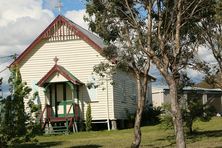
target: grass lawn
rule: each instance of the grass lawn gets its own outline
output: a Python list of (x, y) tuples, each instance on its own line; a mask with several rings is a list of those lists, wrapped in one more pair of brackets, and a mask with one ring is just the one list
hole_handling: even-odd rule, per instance
[[(67, 147), (78, 148), (76, 147), (85, 148), (111, 147), (113, 148), (124, 147), (122, 148), (130, 147), (133, 137), (133, 129), (125, 129), (127, 130), (105, 131), (85, 132), (75, 133), (68, 135), (60, 135), (52, 136), (46, 136), (48, 135), (36, 137), (40, 141), (36, 144), (24, 144), (15, 147), (26, 147), (30, 148), (39, 147)], [(187, 147), (194, 148), (209, 148), (218, 147), (216, 148), (222, 147), (222, 117), (214, 117), (211, 121), (207, 122), (201, 122), (199, 121), (195, 122), (194, 127), (197, 131), (196, 134), (191, 136), (187, 135)], [(142, 127), (142, 140), (141, 147), (175, 147), (175, 142), (173, 134), (173, 130), (165, 130), (159, 125), (154, 126), (150, 126)]]

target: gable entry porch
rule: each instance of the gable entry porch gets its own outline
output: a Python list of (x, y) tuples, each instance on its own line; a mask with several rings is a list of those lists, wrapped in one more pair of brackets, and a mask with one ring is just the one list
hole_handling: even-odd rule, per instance
[(81, 110), (80, 112), (79, 88), (83, 83), (79, 81), (79, 80), (63, 67), (59, 65), (56, 63), (52, 69), (37, 83), (38, 85), (39, 86), (44, 88), (45, 97), (45, 101), (46, 103), (41, 115), (40, 116), (40, 122), (42, 126), (42, 129), (44, 129), (46, 133), (50, 134), (54, 134), (64, 132), (70, 132), (68, 131), (78, 132), (78, 124), (81, 118), (80, 115)]

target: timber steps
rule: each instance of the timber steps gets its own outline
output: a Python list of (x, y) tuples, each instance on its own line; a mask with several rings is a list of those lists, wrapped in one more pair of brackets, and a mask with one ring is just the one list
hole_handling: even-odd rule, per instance
[[(76, 132), (78, 132), (77, 123), (75, 123), (79, 121), (79, 106), (76, 104), (71, 104), (68, 110), (68, 112), (59, 116), (60, 115), (56, 115), (56, 116), (52, 114), (52, 106), (48, 105), (47, 104), (41, 113), (40, 116), (39, 121), (42, 126), (43, 127), (41, 127), (45, 134), (67, 134), (71, 131)], [(73, 114), (70, 113), (71, 108), (73, 108)], [(44, 115), (45, 112), (45, 118), (43, 117)]]

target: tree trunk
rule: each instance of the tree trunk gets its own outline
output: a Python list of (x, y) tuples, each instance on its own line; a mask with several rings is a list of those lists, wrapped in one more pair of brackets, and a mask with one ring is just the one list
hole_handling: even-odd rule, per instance
[(184, 135), (183, 124), (181, 111), (178, 100), (177, 93), (177, 89), (176, 84), (175, 82), (171, 82), (169, 87), (170, 87), (171, 104), (171, 108), (173, 119), (175, 135), (176, 135), (176, 147), (179, 148), (186, 148), (185, 138)]
[(138, 95), (137, 101), (138, 99), (137, 104), (137, 108), (135, 121), (134, 128), (134, 140), (132, 144), (131, 145), (132, 148), (139, 148), (141, 141), (141, 122), (142, 114), (145, 104), (147, 89), (147, 82), (146, 78), (147, 79), (146, 77), (143, 84), (142, 85), (140, 78), (137, 78), (137, 97)]
[(192, 121), (189, 126), (189, 133), (192, 134), (193, 132), (192, 125)]

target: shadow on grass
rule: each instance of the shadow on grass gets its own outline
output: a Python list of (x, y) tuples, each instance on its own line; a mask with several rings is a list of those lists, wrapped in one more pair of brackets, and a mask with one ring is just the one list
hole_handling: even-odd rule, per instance
[(17, 145), (13, 145), (17, 148), (43, 148), (47, 147), (58, 146), (62, 144), (62, 142), (43, 142), (39, 143), (26, 143)]
[[(152, 144), (144, 145), (142, 146), (149, 147), (159, 147), (163, 148), (170, 147), (174, 147), (175, 143), (176, 145), (175, 140), (175, 136), (166, 136), (168, 137), (156, 139), (155, 142), (157, 144)], [(162, 144), (164, 145), (160, 144), (159, 146), (156, 146), (160, 143), (163, 143), (160, 141), (168, 141), (168, 144)]]
[[(222, 130), (214, 130), (210, 131), (196, 131), (191, 135), (187, 135), (187, 143), (191, 143), (203, 140), (203, 138), (216, 137), (221, 137), (222, 133)], [(149, 147), (159, 147), (163, 148), (170, 147), (174, 147), (176, 143), (175, 140), (175, 136), (168, 136), (164, 138), (160, 138), (155, 140), (155, 144), (152, 144), (144, 145), (142, 146)], [(157, 146), (157, 144), (158, 142), (163, 143), (160, 141), (168, 141), (168, 144), (165, 144)]]
[(187, 139), (191, 141), (192, 142), (200, 141), (202, 138), (217, 137), (221, 137), (222, 133), (222, 130), (214, 130), (210, 131), (196, 131), (192, 134), (189, 134), (187, 137)]
[(103, 146), (97, 145), (80, 145), (78, 146), (73, 146), (69, 148), (98, 148)]
[(215, 130), (211, 131), (196, 131), (191, 135), (188, 136), (192, 138), (194, 136), (203, 137), (207, 137), (205, 136), (210, 137), (221, 137), (222, 133), (222, 130)]

